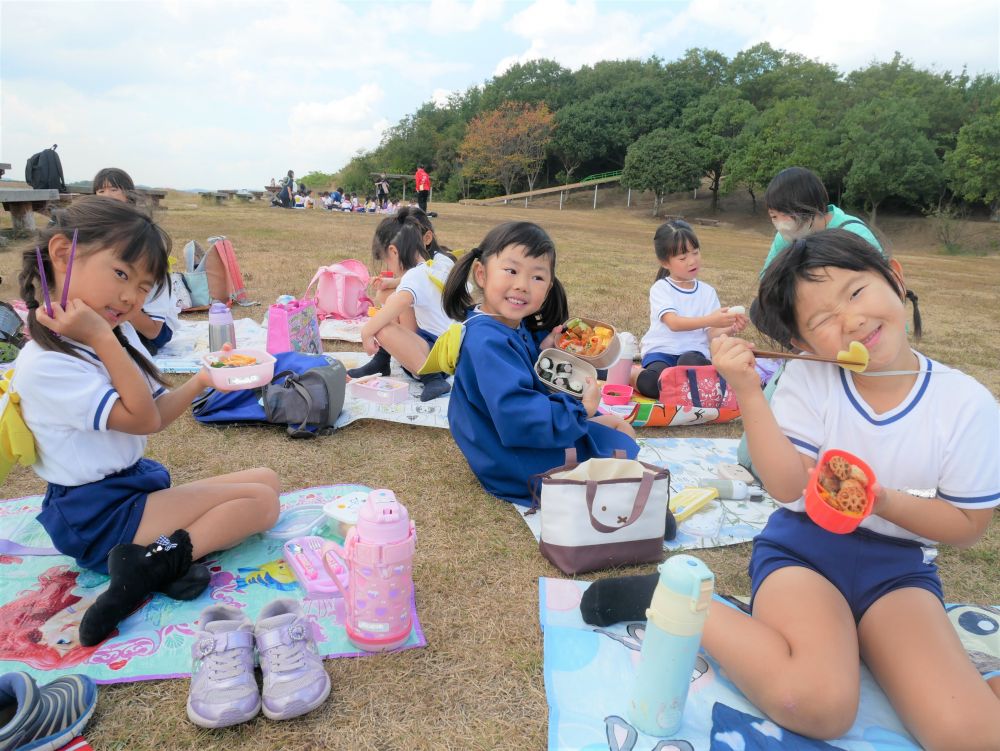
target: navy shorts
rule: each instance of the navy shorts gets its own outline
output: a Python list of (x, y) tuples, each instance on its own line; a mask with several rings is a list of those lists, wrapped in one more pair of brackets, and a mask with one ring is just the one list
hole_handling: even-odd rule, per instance
[(648, 368), (653, 362), (661, 362), (666, 363), (666, 367), (676, 367), (679, 355), (657, 352), (651, 352), (642, 358), (641, 364), (643, 368)]
[(130, 467), (108, 476), (102, 480), (78, 486), (64, 486), (50, 483), (37, 518), (52, 539), (55, 548), (64, 554), (73, 557), (80, 567), (107, 574), (107, 556), (113, 546), (132, 542), (140, 523), (149, 494), (170, 487), (169, 471), (157, 462), (145, 458)]
[(919, 542), (891, 537), (860, 528), (850, 534), (837, 534), (826, 531), (817, 525), (804, 513), (780, 509), (771, 515), (763, 532), (755, 538), (749, 567), (752, 599), (767, 576), (778, 569), (788, 566), (801, 566), (820, 573), (839, 590), (846, 600), (857, 623), (874, 602), (894, 590), (910, 587), (926, 589), (943, 602), (943, 592), (934, 560), (925, 561), (923, 546)]
[[(427, 342), (431, 349), (437, 341), (438, 337), (427, 331), (419, 327), (416, 330), (417, 335)], [(420, 377), (404, 368), (404, 372), (416, 379)]]

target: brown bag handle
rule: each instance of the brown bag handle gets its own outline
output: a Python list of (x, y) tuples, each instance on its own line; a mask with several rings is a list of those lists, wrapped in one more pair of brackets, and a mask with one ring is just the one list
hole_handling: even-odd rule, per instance
[(652, 472), (647, 471), (643, 474), (630, 515), (626, 522), (620, 526), (612, 527), (596, 520), (593, 514), (593, 506), (597, 490), (598, 482), (591, 480), (587, 482), (586, 501), (591, 525), (597, 532), (610, 533), (628, 526), (635, 522), (642, 514), (649, 499), (655, 477)]

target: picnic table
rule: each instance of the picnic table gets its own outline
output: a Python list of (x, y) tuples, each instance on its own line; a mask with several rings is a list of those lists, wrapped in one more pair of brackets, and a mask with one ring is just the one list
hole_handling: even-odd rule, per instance
[(2, 177), (5, 172), (10, 170), (11, 169), (11, 165), (6, 163), (0, 163), (0, 177)]
[(225, 198), (232, 199), (235, 197), (238, 191), (234, 189), (221, 189), (216, 192), (222, 194)]
[(242, 202), (247, 203), (253, 198), (252, 194), (248, 191), (236, 191), (234, 195), (238, 199)]
[[(68, 186), (67, 193), (59, 195), (61, 203), (70, 203), (72, 199), (78, 195), (91, 195), (95, 192), (92, 186)], [(136, 188), (135, 193), (148, 197), (154, 209), (159, 208), (159, 201), (167, 196), (167, 191), (159, 189)]]
[(217, 205), (223, 205), (227, 198), (225, 194), (221, 192), (202, 192), (200, 194), (203, 200), (210, 202), (210, 201), (214, 200)]
[(33, 212), (37, 211), (41, 212), (45, 210), (49, 202), (59, 200), (59, 193), (57, 189), (42, 189), (17, 188), (13, 189), (0, 189), (0, 202), (5, 210), (11, 214), (14, 234), (34, 233), (36, 229), (34, 221)]
[(262, 200), (264, 195), (265, 191), (250, 191), (250, 192), (256, 200)]
[(281, 189), (281, 185), (268, 185), (264, 187), (266, 191), (273, 194), (277, 194)]

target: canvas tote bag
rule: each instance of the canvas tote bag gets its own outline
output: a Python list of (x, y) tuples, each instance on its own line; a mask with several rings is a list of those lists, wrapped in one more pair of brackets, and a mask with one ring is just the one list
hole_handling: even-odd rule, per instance
[(578, 464), (575, 449), (566, 450), (566, 464), (539, 475), (541, 485), (540, 500), (541, 528), (540, 553), (564, 573), (574, 574), (631, 564), (661, 560), (670, 489), (670, 470), (625, 457), (619, 449), (614, 458), (594, 458)]

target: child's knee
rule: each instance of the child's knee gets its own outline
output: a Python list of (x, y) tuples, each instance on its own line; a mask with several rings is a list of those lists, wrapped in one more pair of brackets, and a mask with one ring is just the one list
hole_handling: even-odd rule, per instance
[(634, 439), (635, 439), (637, 435), (635, 430), (632, 425), (627, 422), (623, 420), (616, 426), (616, 430), (617, 430), (625, 434)]
[(261, 522), (261, 526), (263, 530), (269, 529), (277, 523), (280, 513), (280, 501), (277, 489), (268, 484), (260, 484), (256, 496), (256, 500), (258, 508), (258, 517)]
[(272, 468), (262, 467), (255, 470), (259, 475), (258, 482), (268, 486), (277, 493), (280, 492), (280, 479), (278, 475)]
[(767, 705), (765, 711), (775, 722), (793, 731), (813, 738), (831, 740), (841, 737), (850, 730), (856, 718), (859, 704), (859, 692), (846, 686), (837, 686), (835, 681), (823, 685), (805, 686), (801, 680), (775, 682), (764, 701)]

